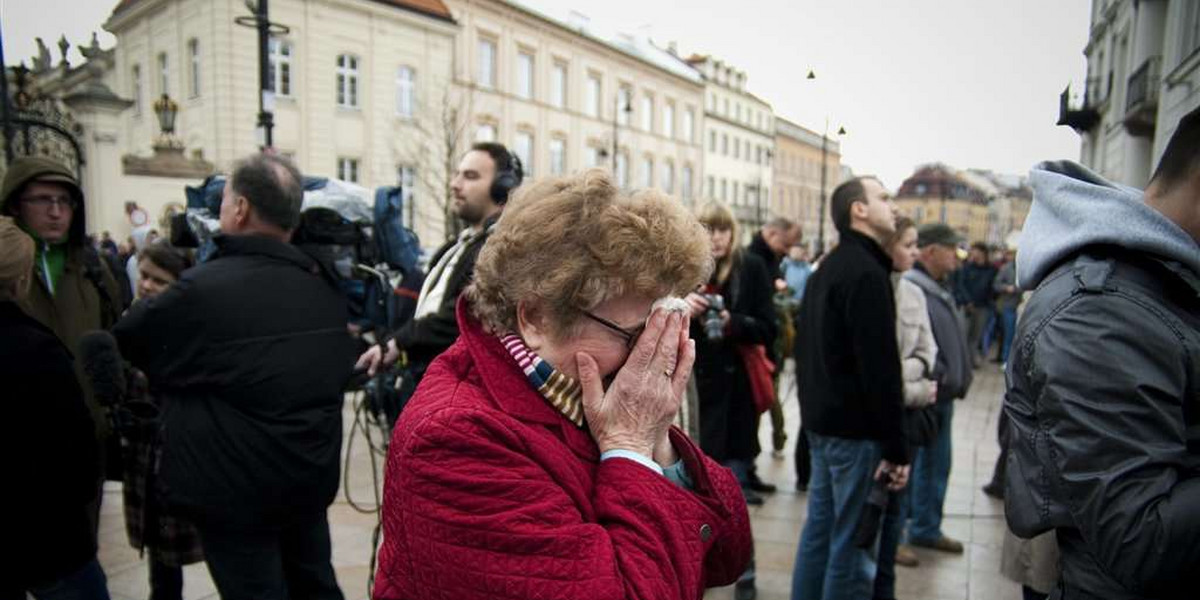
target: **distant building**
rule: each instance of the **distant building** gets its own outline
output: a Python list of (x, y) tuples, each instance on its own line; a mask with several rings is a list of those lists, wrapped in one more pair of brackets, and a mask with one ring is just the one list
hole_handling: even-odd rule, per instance
[(704, 198), (725, 203), (732, 209), (744, 232), (748, 235), (770, 218), (770, 188), (773, 178), (772, 167), (776, 138), (773, 110), (770, 104), (748, 91), (746, 73), (710, 56), (692, 55), (685, 62), (699, 71), (705, 84), (704, 171)]
[[(841, 180), (840, 145), (836, 139), (816, 133), (779, 116), (775, 117), (775, 147), (773, 161), (774, 174), (770, 207), (770, 213), (792, 219), (801, 224), (804, 244), (813, 251), (818, 250), (821, 222), (824, 221), (824, 241), (827, 249), (836, 239), (836, 233), (829, 215), (828, 202), (822, 207), (821, 194), (828, 196)], [(821, 168), (825, 166), (825, 189), (822, 190)]]
[(1032, 193), (1020, 177), (999, 175), (983, 170), (961, 171), (943, 164), (933, 164), (919, 167), (914, 174), (904, 181), (896, 195), (896, 205), (919, 225), (943, 222), (958, 231), (970, 242), (983, 242), (993, 246), (1002, 246), (1009, 238), (1010, 234), (1021, 229), (1028, 214)]
[(1092, 0), (1090, 40), (1084, 50), (1088, 64), (1086, 87), (1079, 95), (1067, 89), (1060, 98), (1060, 125), (1070, 126), (1082, 135), (1081, 162), (1111, 180), (1140, 188), (1146, 185), (1181, 117), (1200, 104), (1200, 3), (1195, 0)]

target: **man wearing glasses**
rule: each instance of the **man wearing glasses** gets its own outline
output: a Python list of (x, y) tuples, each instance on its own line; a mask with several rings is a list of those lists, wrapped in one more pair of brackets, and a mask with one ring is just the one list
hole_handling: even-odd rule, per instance
[[(115, 278), (86, 238), (84, 195), (72, 171), (64, 165), (46, 157), (22, 157), (12, 163), (5, 174), (0, 195), (3, 200), (3, 213), (14, 218), (20, 228), (34, 240), (36, 246), (34, 277), (27, 296), (17, 302), (23, 311), (51, 330), (76, 357), (76, 373), (83, 382), (78, 341), (86, 331), (109, 328), (119, 316), (121, 295)], [(108, 426), (102, 411), (85, 384), (86, 398), (102, 445), (108, 437)], [(92, 508), (93, 529), (97, 524), (99, 503), (98, 498)]]

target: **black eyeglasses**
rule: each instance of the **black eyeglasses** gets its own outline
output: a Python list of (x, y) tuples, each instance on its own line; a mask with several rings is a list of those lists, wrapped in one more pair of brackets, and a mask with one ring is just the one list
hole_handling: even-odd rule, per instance
[(580, 313), (586, 317), (604, 326), (622, 337), (625, 340), (627, 349), (632, 349), (637, 340), (645, 329), (645, 323), (629, 329), (623, 328), (615, 323), (585, 310), (580, 310)]
[(52, 206), (56, 206), (62, 209), (76, 210), (78, 203), (74, 198), (67, 196), (38, 195), (22, 198), (20, 202), (31, 205), (43, 210), (47, 210)]

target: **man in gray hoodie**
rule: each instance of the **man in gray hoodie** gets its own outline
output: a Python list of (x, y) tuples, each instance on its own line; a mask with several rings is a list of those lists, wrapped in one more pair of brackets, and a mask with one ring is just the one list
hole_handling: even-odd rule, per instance
[(1200, 579), (1200, 361), (1200, 109), (1181, 120), (1145, 193), (1109, 182), (1073, 162), (1041, 163), (1031, 172), (1034, 200), (1017, 255), (1018, 287), (1035, 290), (1018, 325), (1007, 370), (1008, 387), (1004, 407), (1011, 429), (1005, 495), (1007, 522), (1014, 533), (1026, 538), (1054, 529), (1061, 549), (1061, 577), (1057, 598), (1194, 598)]

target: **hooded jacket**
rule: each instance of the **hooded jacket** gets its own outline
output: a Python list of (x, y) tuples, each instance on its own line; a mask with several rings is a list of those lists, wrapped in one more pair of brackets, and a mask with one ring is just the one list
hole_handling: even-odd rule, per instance
[(1074, 162), (1038, 164), (1031, 173), (1034, 200), (1017, 257), (1016, 274), (1020, 288), (1035, 289), (1019, 322), (1007, 373), (1008, 385), (1004, 408), (1012, 427), (1005, 495), (1007, 520), (1013, 532), (1025, 538), (1055, 529), (1061, 550), (1063, 598), (1191, 598), (1200, 579), (1200, 385), (1200, 247), (1182, 228), (1143, 203), (1141, 191), (1110, 183)]
[[(33, 281), (27, 296), (19, 305), (23, 311), (54, 332), (72, 354), (77, 354), (79, 340), (87, 331), (110, 328), (120, 314), (122, 296), (116, 280), (96, 250), (87, 243), (84, 197), (71, 172), (60, 164), (47, 158), (25, 157), (14, 162), (5, 176), (2, 189), (4, 213), (16, 217), (19, 213), (17, 204), (21, 190), (30, 182), (37, 180), (65, 185), (75, 197), (78, 207), (74, 210), (67, 240), (61, 244), (66, 257), (58, 278), (48, 278), (46, 262), (53, 245), (30, 233), (38, 248)], [(98, 433), (106, 436), (109, 426), (102, 410), (88, 392), (88, 401)], [(81, 366), (76, 355), (76, 372), (86, 392), (90, 389), (83, 375)]]

